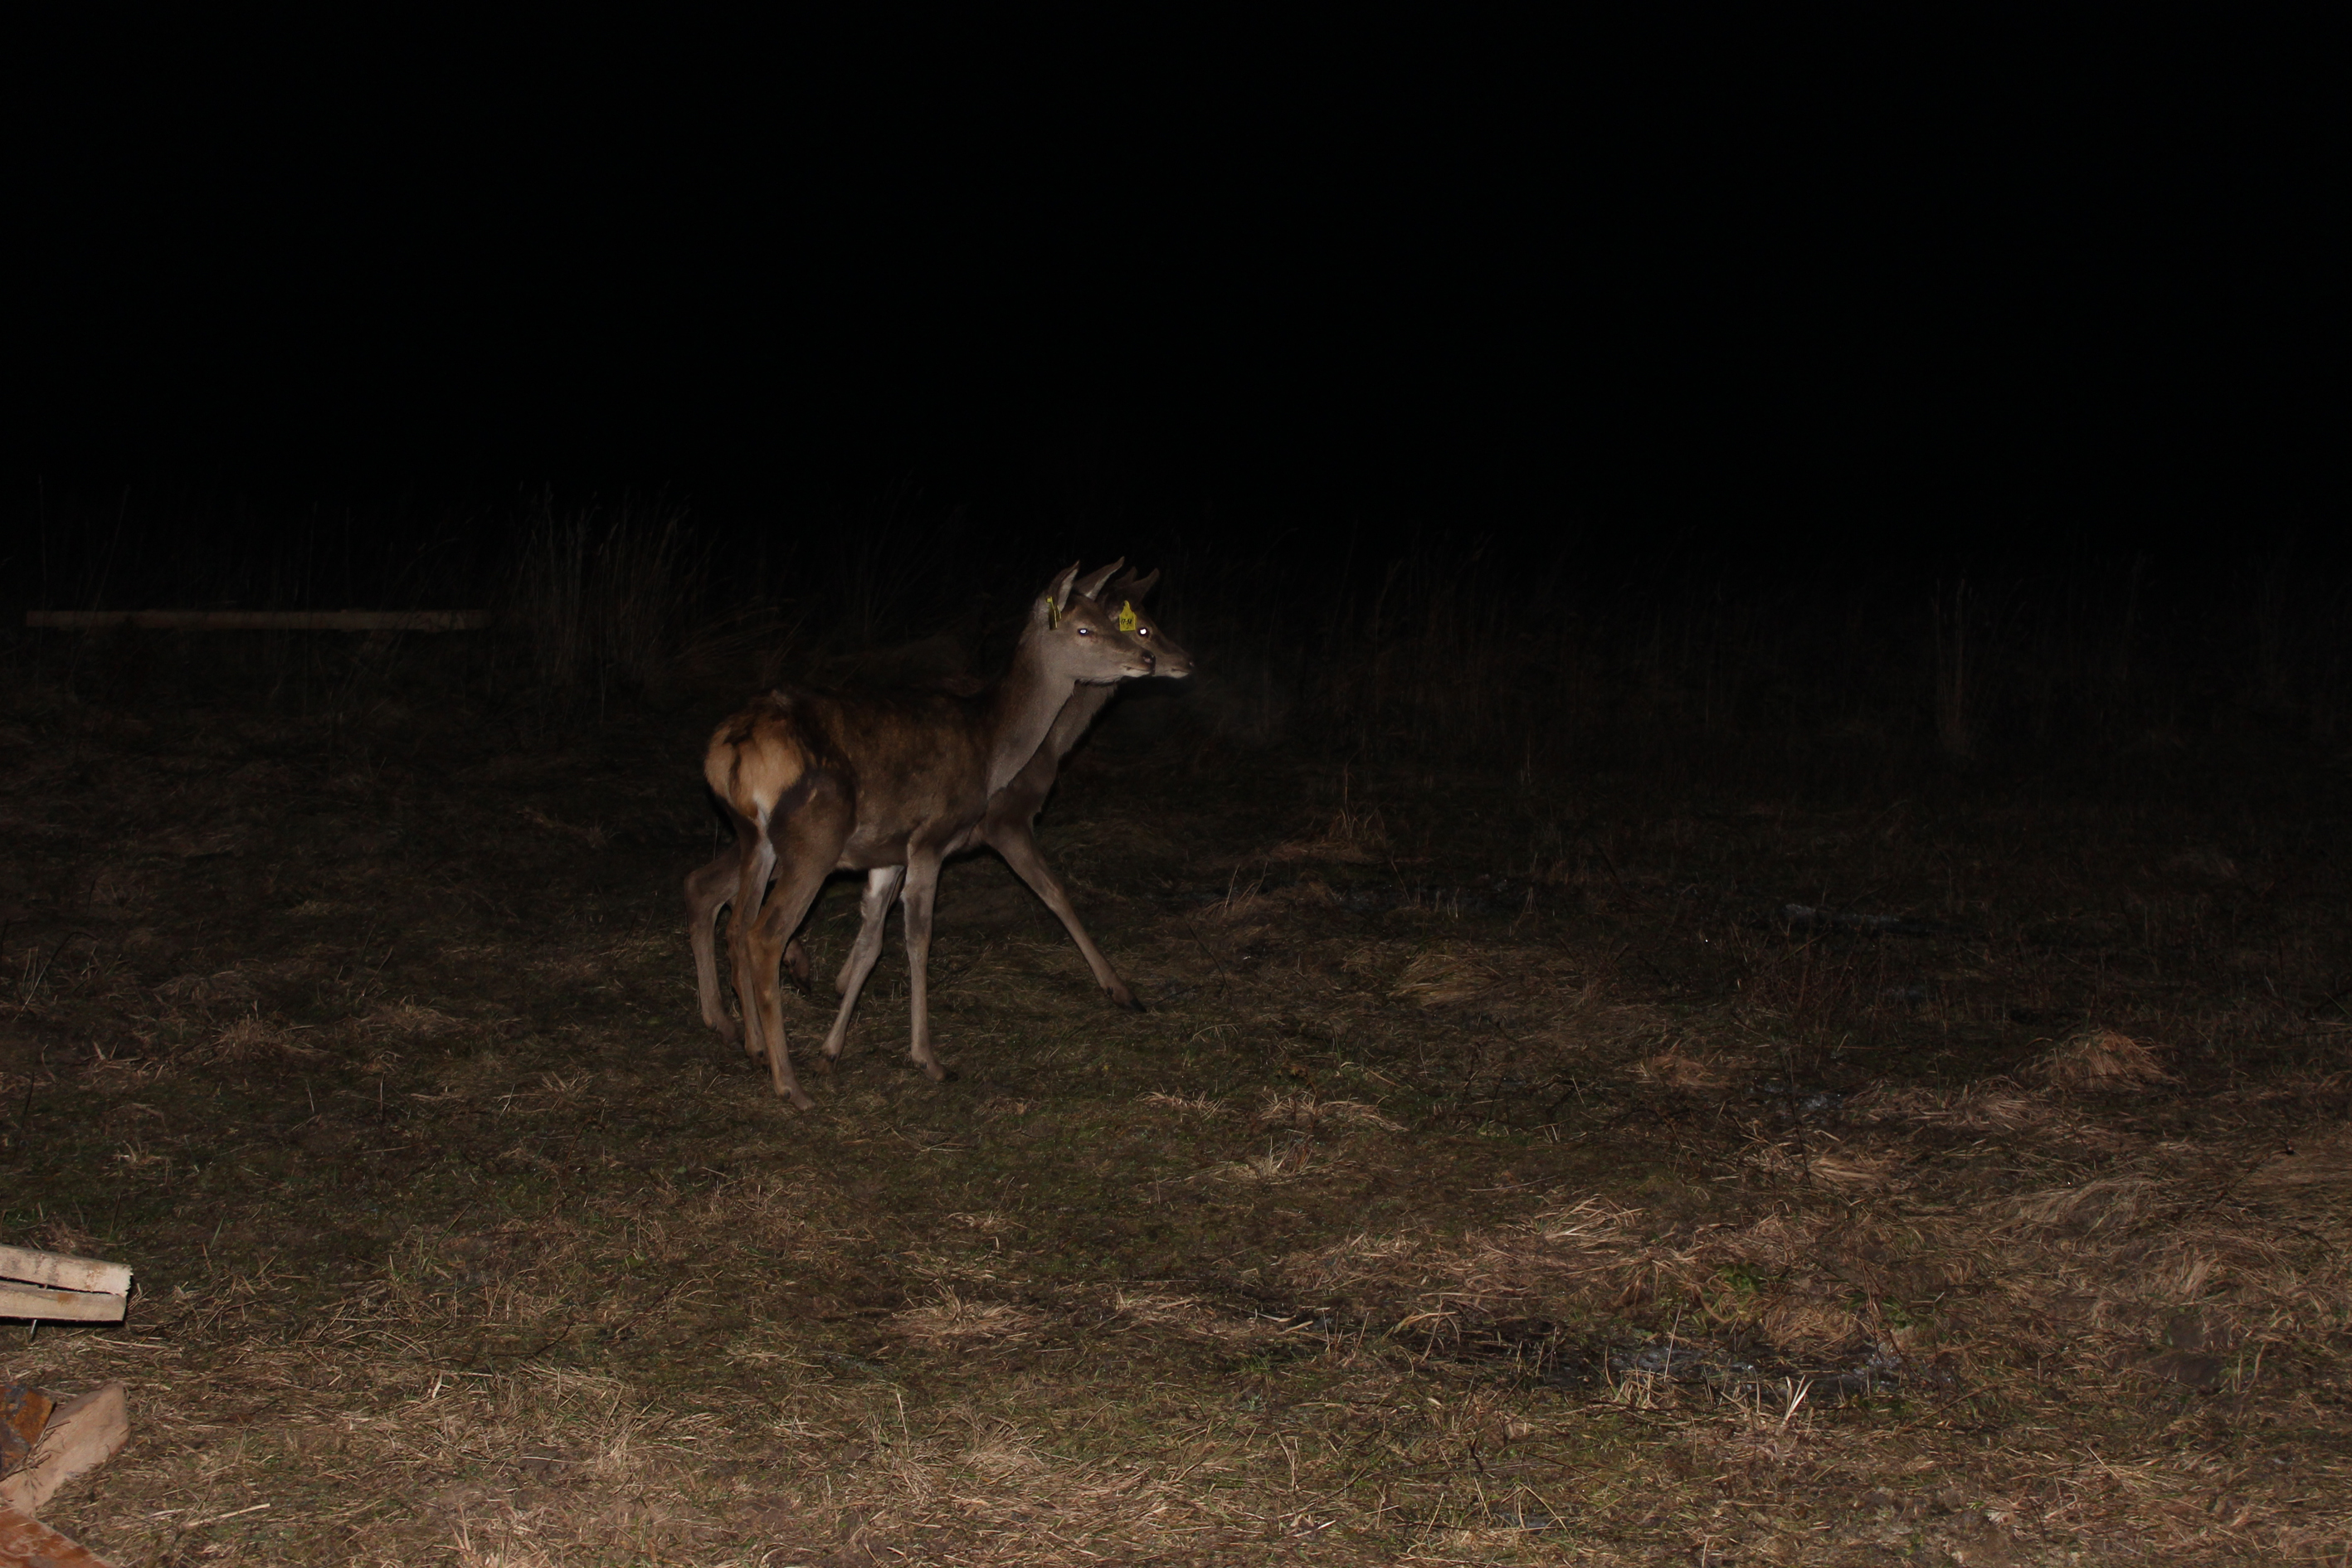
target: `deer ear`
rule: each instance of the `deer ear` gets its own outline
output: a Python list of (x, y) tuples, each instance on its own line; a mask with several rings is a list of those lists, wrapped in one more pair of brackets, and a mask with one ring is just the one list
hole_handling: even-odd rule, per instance
[(1033, 626), (1054, 626), (1058, 625), (1061, 615), (1067, 605), (1074, 580), (1078, 570), (1078, 564), (1075, 563), (1056, 576), (1049, 584), (1044, 595), (1034, 605), (1030, 619)]
[(1134, 598), (1143, 597), (1155, 586), (1160, 576), (1160, 569), (1154, 569), (1150, 574), (1139, 577), (1132, 577), (1122, 588), (1123, 596)]
[(1125, 564), (1122, 557), (1083, 579), (1075, 585), (1075, 592), (1081, 596), (1098, 601), (1102, 598), (1104, 586)]

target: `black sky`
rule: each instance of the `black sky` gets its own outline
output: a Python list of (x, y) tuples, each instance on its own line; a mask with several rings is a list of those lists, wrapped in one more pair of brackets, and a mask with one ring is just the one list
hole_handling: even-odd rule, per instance
[(2082, 36), (1668, 27), (1640, 37), (1495, 26), (1341, 35), (1239, 22), (1076, 32), (908, 19), (854, 39), (802, 32), (417, 35), (403, 24), (239, 37), (131, 29), (77, 38), (15, 66), (24, 290), (15, 319), (16, 474), (354, 493), (519, 485), (667, 488), (722, 510), (911, 473), (939, 495), (1017, 498), (1046, 474), (1176, 505), (1242, 499), (1308, 516), (1390, 515), (1877, 540), (2074, 528), (2108, 537), (2335, 525), (2345, 403), (2328, 297), (2347, 185), (2312, 41), (2231, 29)]

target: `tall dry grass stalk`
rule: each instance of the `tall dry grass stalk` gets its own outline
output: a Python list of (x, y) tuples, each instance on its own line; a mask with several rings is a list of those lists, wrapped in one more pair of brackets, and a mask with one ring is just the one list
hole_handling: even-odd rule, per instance
[(601, 708), (616, 690), (647, 694), (664, 685), (693, 626), (702, 595), (701, 559), (686, 530), (683, 509), (666, 503), (622, 502), (609, 509), (560, 510), (551, 496), (541, 496), (527, 523), (510, 595), (509, 617), (527, 640), (530, 663), (540, 686), (549, 693)]

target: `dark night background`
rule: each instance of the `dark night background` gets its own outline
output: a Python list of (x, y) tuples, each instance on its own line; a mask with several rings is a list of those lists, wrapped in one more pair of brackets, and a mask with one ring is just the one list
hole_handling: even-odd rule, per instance
[(51, 534), (126, 516), (176, 531), (279, 515), (416, 516), (544, 488), (565, 497), (667, 496), (721, 548), (893, 493), (977, 520), (1030, 574), (1059, 554), (1263, 547), (1278, 535), (1309, 565), (1339, 542), (1470, 533), (1575, 557), (1600, 576), (1689, 564), (1811, 581), (1890, 567), (2017, 573), (2146, 553), (2177, 575), (2288, 551), (2302, 563), (2336, 561), (2344, 395), (2322, 301), (2344, 191), (2305, 39), (2187, 24), (2111, 32), (1740, 26), (1688, 20), (1641, 37), (1468, 24), (1444, 30), (1133, 27), (1097, 31), (907, 22), (854, 39), (783, 27), (768, 36), (113, 33), (19, 63), (8, 511)]

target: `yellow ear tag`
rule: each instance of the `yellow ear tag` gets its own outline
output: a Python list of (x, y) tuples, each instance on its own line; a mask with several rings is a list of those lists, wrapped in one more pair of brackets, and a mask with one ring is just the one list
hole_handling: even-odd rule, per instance
[(1123, 602), (1116, 622), (1118, 628), (1123, 632), (1133, 632), (1138, 628), (1139, 618), (1131, 605), (1131, 602)]
[(1061, 616), (1060, 607), (1055, 599), (1050, 596), (1045, 603), (1049, 615), (1049, 629), (1057, 629)]

